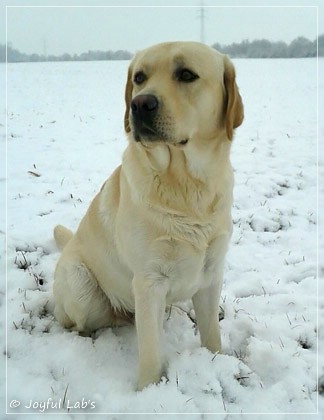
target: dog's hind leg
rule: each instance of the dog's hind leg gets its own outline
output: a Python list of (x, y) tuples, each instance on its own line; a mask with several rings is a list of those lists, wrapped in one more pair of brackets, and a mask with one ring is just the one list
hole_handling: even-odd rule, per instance
[(108, 326), (115, 325), (114, 321), (115, 317), (109, 300), (98, 284), (94, 276), (82, 262), (69, 259), (67, 262), (63, 255), (58, 263), (55, 273), (55, 279), (53, 289), (54, 292), (55, 306), (54, 314), (56, 318), (64, 327), (86, 333)]

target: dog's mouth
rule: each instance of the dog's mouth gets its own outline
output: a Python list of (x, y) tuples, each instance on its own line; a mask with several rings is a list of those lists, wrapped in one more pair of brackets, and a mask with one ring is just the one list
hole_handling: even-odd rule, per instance
[(135, 133), (134, 137), (135, 141), (140, 143), (145, 146), (152, 147), (155, 145), (164, 144), (168, 144), (176, 147), (181, 148), (185, 147), (188, 143), (190, 139), (185, 139), (178, 141), (157, 135), (151, 136), (153, 135), (149, 133), (146, 135), (141, 135), (137, 133)]
[(138, 142), (145, 141), (156, 141), (161, 135), (154, 129), (149, 125), (143, 121), (137, 121), (133, 126), (134, 139)]
[(157, 130), (143, 121), (136, 121), (136, 123), (133, 123), (133, 130), (132, 128), (134, 140), (141, 143), (146, 146), (148, 145), (151, 147), (155, 144), (169, 144), (178, 147), (182, 147), (186, 146), (190, 139), (186, 138), (179, 140), (177, 140), (169, 136), (165, 133)]
[(175, 144), (177, 145), (184, 146), (188, 143), (189, 139), (184, 139), (186, 140), (182, 140), (179, 142)]

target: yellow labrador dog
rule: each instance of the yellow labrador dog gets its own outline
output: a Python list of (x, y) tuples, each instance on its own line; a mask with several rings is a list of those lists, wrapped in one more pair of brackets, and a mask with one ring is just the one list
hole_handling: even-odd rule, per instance
[(231, 213), (233, 176), (229, 157), (233, 132), (243, 121), (243, 107), (236, 83), (234, 67), (227, 57), (200, 43), (188, 42), (175, 42), (156, 45), (138, 53), (130, 64), (125, 96), (126, 100), (125, 129), (130, 140), (123, 156), (122, 163), (105, 183), (93, 201), (75, 233), (60, 225), (54, 229), (55, 241), (63, 251), (56, 268), (54, 286), (55, 316), (64, 327), (87, 333), (102, 327), (128, 324), (135, 314), (139, 355), (139, 370), (138, 389), (159, 381), (162, 373), (160, 341), (166, 304), (192, 298), (202, 345), (212, 352), (220, 352), (221, 344), (218, 315), (224, 260), (232, 229)]

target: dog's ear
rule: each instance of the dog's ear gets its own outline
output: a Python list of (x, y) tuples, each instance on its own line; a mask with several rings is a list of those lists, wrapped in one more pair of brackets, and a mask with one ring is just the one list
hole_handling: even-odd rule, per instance
[(132, 96), (133, 83), (132, 82), (132, 66), (130, 65), (128, 69), (127, 81), (126, 83), (125, 94), (125, 98), (126, 108), (124, 116), (124, 128), (127, 134), (131, 131), (131, 130), (129, 122), (130, 104), (131, 104)]
[(233, 65), (226, 55), (224, 58), (225, 71), (224, 69), (224, 83), (226, 95), (225, 98), (225, 123), (226, 133), (229, 140), (232, 140), (233, 136), (233, 130), (242, 124), (244, 117), (244, 110), (242, 101), (235, 79), (235, 70)]

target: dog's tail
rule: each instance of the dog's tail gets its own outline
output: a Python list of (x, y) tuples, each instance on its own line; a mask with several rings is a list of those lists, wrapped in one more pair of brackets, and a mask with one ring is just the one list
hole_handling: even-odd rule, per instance
[(62, 250), (73, 236), (73, 232), (65, 227), (61, 225), (57, 225), (54, 229), (54, 238), (59, 249)]

